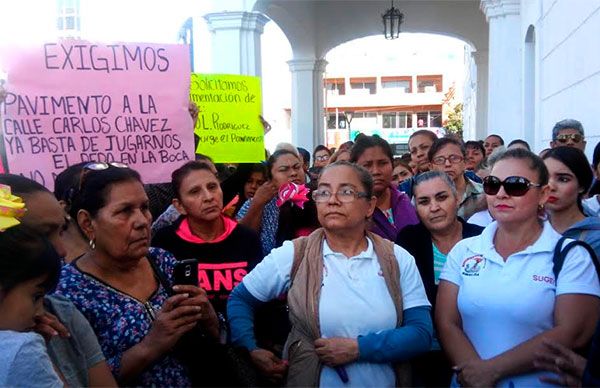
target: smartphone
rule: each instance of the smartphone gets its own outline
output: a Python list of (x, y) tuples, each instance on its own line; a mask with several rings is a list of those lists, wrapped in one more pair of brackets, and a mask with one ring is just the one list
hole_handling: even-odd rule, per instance
[(176, 262), (173, 273), (174, 277), (174, 285), (191, 285), (198, 286), (198, 260), (194, 259), (188, 259)]

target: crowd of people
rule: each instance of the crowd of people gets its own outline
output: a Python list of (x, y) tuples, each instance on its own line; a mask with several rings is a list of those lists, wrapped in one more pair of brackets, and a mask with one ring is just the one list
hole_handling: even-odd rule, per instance
[(334, 150), (320, 144), (311, 152), (283, 143), (262, 163), (223, 166), (202, 155), (178, 167), (164, 185), (144, 185), (139, 173), (123, 163), (85, 162), (70, 166), (56, 177), (53, 192), (25, 176), (0, 174), (0, 334), (4, 350), (0, 355), (0, 386), (398, 386), (487, 386), (600, 385), (600, 218), (600, 144), (595, 147), (591, 164), (586, 157), (584, 128), (577, 120), (562, 120), (553, 128), (551, 146), (536, 156), (525, 141), (515, 138), (508, 144), (496, 133), (481, 141), (466, 141), (450, 136), (439, 138), (427, 129), (414, 132), (408, 142), (409, 152), (396, 158), (385, 139), (361, 134)]

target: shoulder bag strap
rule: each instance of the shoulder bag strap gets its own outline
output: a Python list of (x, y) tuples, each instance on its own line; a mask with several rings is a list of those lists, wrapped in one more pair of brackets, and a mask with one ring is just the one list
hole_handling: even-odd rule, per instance
[(562, 237), (557, 243), (554, 253), (553, 260), (553, 272), (555, 277), (555, 281), (558, 281), (558, 276), (564, 264), (564, 262), (569, 251), (576, 246), (580, 246), (587, 250), (588, 254), (589, 254), (598, 275), (600, 278), (600, 264), (598, 261), (597, 255), (590, 245), (583, 241), (579, 240), (575, 240), (568, 243), (565, 247), (561, 249), (566, 237)]
[(151, 255), (149, 255), (146, 257), (150, 264), (156, 277), (167, 293), (170, 296), (174, 295), (174, 292), (164, 273), (160, 268)]

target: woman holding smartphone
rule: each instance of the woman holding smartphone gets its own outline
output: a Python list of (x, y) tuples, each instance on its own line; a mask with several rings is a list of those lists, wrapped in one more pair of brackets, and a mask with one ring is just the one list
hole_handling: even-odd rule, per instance
[(170, 254), (160, 249), (150, 248), (150, 232), (151, 218), (148, 200), (138, 173), (122, 164), (88, 163), (82, 171), (78, 187), (71, 200), (70, 215), (77, 220), (79, 228), (89, 242), (90, 250), (63, 267), (57, 292), (71, 300), (89, 321), (97, 336), (109, 366), (120, 385), (190, 386), (191, 382), (189, 371), (175, 355), (173, 349), (183, 335), (199, 326), (208, 337), (218, 338), (219, 330), (217, 316), (204, 290), (195, 286), (175, 286), (175, 295), (170, 295), (166, 287), (157, 280), (157, 267), (166, 277), (168, 282), (172, 284), (172, 274), (176, 259)]

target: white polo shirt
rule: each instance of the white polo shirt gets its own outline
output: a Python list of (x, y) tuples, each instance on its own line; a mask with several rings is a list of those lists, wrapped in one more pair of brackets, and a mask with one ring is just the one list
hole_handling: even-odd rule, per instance
[[(321, 333), (324, 338), (340, 337), (353, 338), (372, 333), (395, 328), (397, 319), (394, 305), (386, 285), (371, 241), (369, 239), (367, 249), (356, 256), (349, 258), (340, 253), (333, 252), (325, 241), (323, 245), (323, 282), (319, 305), (319, 314)], [(293, 262), (294, 250), (292, 242), (286, 241), (281, 248), (275, 249), (243, 279), (244, 285), (255, 298), (265, 302), (276, 298), (289, 289), (290, 273)], [(345, 366), (349, 379), (349, 384), (343, 384), (334, 369), (324, 366), (320, 378), (320, 387), (337, 386), (371, 386), (390, 387), (395, 385), (395, 374), (390, 364), (356, 362)], [(395, 244), (394, 252), (399, 264), (403, 303), (403, 310), (419, 306), (430, 306), (418, 271), (413, 257), (404, 249)]]
[[(555, 296), (565, 294), (586, 294), (600, 296), (600, 288), (595, 268), (586, 250), (577, 246), (569, 252), (556, 283), (553, 274), (553, 253), (556, 243), (561, 237), (548, 222), (544, 222), (543, 231), (536, 242), (520, 252), (510, 255), (505, 262), (495, 249), (493, 241), (497, 228), (497, 221), (485, 228), (481, 235), (460, 241), (450, 252), (440, 278), (456, 284), (459, 288), (457, 303), (462, 320), (463, 330), (482, 359), (490, 359), (554, 327), (553, 317)], [(545, 373), (540, 372), (510, 377), (500, 381), (497, 386), (538, 386), (543, 385), (537, 378)]]

